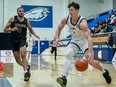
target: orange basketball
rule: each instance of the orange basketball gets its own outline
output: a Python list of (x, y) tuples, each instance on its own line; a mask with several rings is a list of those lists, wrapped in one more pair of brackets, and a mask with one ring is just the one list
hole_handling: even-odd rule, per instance
[(84, 71), (88, 68), (88, 62), (84, 59), (77, 59), (75, 63), (75, 68), (79, 71), (83, 72)]

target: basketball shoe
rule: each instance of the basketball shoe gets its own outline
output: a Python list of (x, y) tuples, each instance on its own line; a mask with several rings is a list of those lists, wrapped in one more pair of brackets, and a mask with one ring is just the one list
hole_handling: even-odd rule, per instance
[(62, 87), (66, 87), (67, 81), (66, 77), (62, 75), (62, 77), (58, 77), (57, 80), (57, 81)]
[(27, 71), (24, 75), (24, 81), (29, 81), (31, 74), (28, 72)]
[(103, 74), (103, 76), (108, 84), (110, 84), (112, 80), (110, 74), (109, 76), (109, 71), (105, 69), (103, 70), (107, 71)]

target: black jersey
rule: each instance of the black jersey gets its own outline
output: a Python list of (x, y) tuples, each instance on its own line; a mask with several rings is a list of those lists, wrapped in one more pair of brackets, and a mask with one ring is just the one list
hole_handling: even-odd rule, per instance
[(11, 28), (16, 27), (18, 27), (18, 31), (15, 31), (11, 32), (11, 39), (12, 41), (19, 40), (26, 40), (27, 30), (27, 20), (24, 16), (24, 19), (21, 23), (18, 19), (18, 16), (14, 16), (14, 21), (11, 26)]

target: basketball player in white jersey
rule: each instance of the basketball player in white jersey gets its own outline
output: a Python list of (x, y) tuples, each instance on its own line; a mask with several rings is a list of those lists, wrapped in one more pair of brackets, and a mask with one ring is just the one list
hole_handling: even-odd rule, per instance
[(64, 67), (64, 71), (62, 75), (62, 76), (57, 78), (57, 82), (63, 87), (66, 87), (67, 81), (68, 72), (71, 64), (71, 60), (74, 55), (81, 49), (84, 52), (86, 52), (86, 58), (89, 64), (93, 66), (95, 68), (99, 70), (100, 70), (103, 75), (103, 76), (108, 84), (112, 83), (111, 82), (111, 78), (109, 74), (108, 70), (104, 69), (103, 68), (97, 61), (94, 61), (93, 54), (93, 45), (92, 40), (89, 29), (88, 28), (87, 22), (83, 17), (79, 15), (79, 9), (80, 7), (78, 3), (72, 2), (71, 4), (70, 2), (68, 6), (69, 10), (69, 15), (68, 17), (64, 17), (61, 22), (58, 26), (55, 36), (55, 39), (58, 44), (59, 40), (59, 39), (61, 32), (65, 25), (67, 25), (69, 28), (70, 32), (72, 36), (72, 39), (67, 47), (66, 58), (65, 57)]
[(32, 36), (31, 32), (29, 32), (29, 36), (27, 38), (27, 44), (28, 42), (27, 51), (27, 58), (29, 61), (31, 53), (34, 45), (35, 45), (35, 41), (33, 36)]

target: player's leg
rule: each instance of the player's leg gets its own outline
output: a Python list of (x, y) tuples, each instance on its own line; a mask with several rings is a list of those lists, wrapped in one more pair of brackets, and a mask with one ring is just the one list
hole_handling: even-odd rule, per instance
[(84, 40), (81, 40), (78, 42), (80, 47), (81, 48), (84, 53), (85, 51), (85, 56), (89, 64), (93, 66), (95, 68), (96, 68), (101, 71), (103, 70), (102, 66), (98, 63), (100, 62), (94, 61), (93, 54), (91, 59), (88, 59), (87, 55), (88, 51), (88, 43), (87, 39), (82, 39)]
[(28, 45), (26, 54), (28, 61), (30, 59), (30, 55), (32, 50), (32, 48), (33, 47), (29, 46)]
[(55, 46), (55, 60), (58, 60), (56, 59), (57, 55), (57, 48)]
[(112, 83), (111, 82), (111, 76), (109, 75), (109, 71), (108, 70), (103, 68), (100, 64), (99, 62), (94, 60), (94, 56), (92, 56), (91, 60), (90, 58), (89, 60), (87, 55), (86, 58), (89, 64), (93, 66), (95, 68), (101, 71), (103, 75), (103, 76), (108, 84)]
[(31, 50), (30, 52), (29, 50), (27, 59), (29, 60), (30, 58)]
[(26, 52), (25, 48), (26, 50), (25, 46), (24, 46), (20, 48), (20, 50), (22, 61), (24, 70), (27, 70), (27, 63), (26, 56)]
[[(89, 64), (93, 66), (95, 68), (101, 71), (103, 75), (106, 80), (106, 81), (108, 84), (111, 83), (111, 78), (109, 74), (108, 70), (104, 69), (103, 68), (100, 64), (99, 62), (94, 60), (94, 51), (92, 56), (93, 57), (89, 59), (87, 55), (88, 51), (88, 49), (87, 51), (88, 47), (87, 40), (86, 40), (82, 42), (83, 46), (80, 45), (81, 48), (84, 52), (85, 50), (85, 56)], [(85, 43), (85, 44), (84, 45), (84, 43)]]
[(54, 58), (56, 61), (56, 47), (52, 47), (52, 53), (54, 53)]
[(78, 46), (74, 43), (69, 43), (68, 48), (67, 46), (66, 57), (64, 63), (64, 70), (62, 76), (57, 78), (57, 82), (63, 87), (66, 87), (67, 81), (66, 77), (68, 76), (68, 72), (70, 68), (71, 64), (72, 57), (76, 54), (79, 50)]
[(18, 51), (14, 51), (13, 54), (17, 63), (21, 66), (23, 66), (22, 63), (20, 56), (20, 52)]
[(26, 52), (26, 57), (28, 60), (29, 53), (28, 49)]
[(32, 46), (30, 46), (29, 48), (28, 46), (27, 52), (28, 50), (27, 58), (29, 61), (32, 50)]
[(27, 62), (28, 66), (28, 71), (30, 71), (30, 66), (29, 61), (32, 50), (32, 45), (30, 48), (29, 46), (26, 53), (28, 64)]
[(88, 53), (88, 49), (85, 54), (85, 56), (89, 64), (93, 66), (95, 68), (101, 71), (103, 70), (103, 68), (98, 61), (94, 60), (94, 58), (93, 54), (91, 59), (89, 59), (87, 53)]
[(19, 44), (20, 48), (20, 51), (22, 60), (22, 64), (24, 69), (24, 74), (25, 72), (24, 77), (24, 81), (28, 81), (30, 77), (30, 67), (28, 65), (26, 57), (26, 43), (27, 42), (24, 41), (20, 42), (20, 46)]
[(51, 47), (51, 51), (50, 51), (52, 55), (53, 53), (53, 47)]
[(13, 54), (16, 61), (20, 66), (24, 66), (22, 64), (22, 61), (20, 57), (20, 51), (19, 53), (18, 43), (14, 43), (16, 44), (12, 43), (12, 49), (13, 47), (12, 51), (13, 49)]

